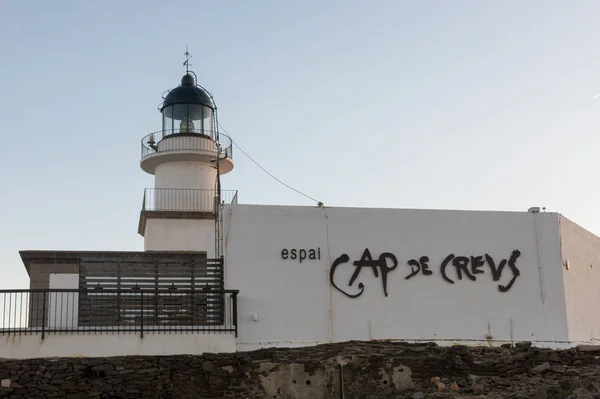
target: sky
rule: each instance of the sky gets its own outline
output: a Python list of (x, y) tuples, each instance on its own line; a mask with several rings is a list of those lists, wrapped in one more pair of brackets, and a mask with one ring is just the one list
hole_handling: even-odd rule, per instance
[[(162, 127), (158, 107), (166, 90), (176, 87), (185, 71), (182, 65), (186, 45), (192, 54), (191, 65), (201, 84), (214, 95), (221, 124), (241, 148), (277, 178), (329, 206), (525, 211), (532, 206), (546, 207), (547, 212), (558, 212), (600, 235), (600, 214), (595, 207), (598, 194), (600, 98), (593, 99), (600, 91), (600, 3), (596, 0), (563, 1), (555, 0), (502, 1), (456, 0), (317, 0), (193, 1), (117, 0), (90, 1), (0, 0), (0, 138), (0, 245), (1, 289), (29, 287), (18, 250), (143, 250), (143, 238), (136, 233), (144, 188), (153, 186), (153, 177), (139, 169), (141, 137)], [(223, 188), (239, 190), (239, 202), (254, 204), (285, 204), (314, 206), (314, 202), (279, 184), (234, 148), (235, 170), (222, 178)]]

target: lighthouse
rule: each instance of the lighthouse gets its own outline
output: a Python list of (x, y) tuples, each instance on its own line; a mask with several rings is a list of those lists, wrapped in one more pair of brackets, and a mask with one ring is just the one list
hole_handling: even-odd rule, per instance
[(159, 107), (162, 119), (162, 129), (143, 137), (141, 144), (141, 169), (147, 173), (154, 175), (154, 187), (145, 189), (138, 231), (144, 238), (144, 251), (171, 251), (204, 252), (210, 258), (220, 256), (220, 237), (221, 205), (226, 202), (236, 202), (238, 193), (221, 190), (220, 176), (230, 172), (234, 166), (232, 155), (232, 141), (227, 135), (220, 132), (216, 105), (212, 95), (197, 83), (197, 76), (188, 69), (186, 59), (186, 72), (178, 86), (166, 92)]

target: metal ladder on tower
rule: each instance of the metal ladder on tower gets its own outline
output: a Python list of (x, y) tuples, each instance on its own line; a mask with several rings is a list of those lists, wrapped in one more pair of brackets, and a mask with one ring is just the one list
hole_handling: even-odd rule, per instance
[[(223, 205), (221, 201), (221, 189), (220, 174), (219, 165), (221, 158), (222, 151), (221, 147), (219, 143), (217, 143), (218, 150), (217, 151), (216, 169), (217, 173), (213, 208), (213, 212), (215, 220), (215, 237), (214, 235), (215, 243), (215, 258), (220, 260), (223, 256), (223, 250), (222, 229), (223, 215), (222, 208), (223, 210)], [(224, 155), (227, 157), (227, 154)]]

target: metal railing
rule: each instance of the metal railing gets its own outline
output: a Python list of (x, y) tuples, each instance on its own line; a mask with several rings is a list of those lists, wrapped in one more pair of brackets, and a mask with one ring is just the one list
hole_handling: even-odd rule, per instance
[(131, 290), (100, 290), (46, 289), (44, 290), (0, 290), (0, 297), (0, 335), (40, 334), (43, 340), (48, 333), (70, 333), (79, 334), (88, 332), (117, 333), (139, 333), (142, 337), (149, 332), (172, 333), (196, 332), (219, 333), (232, 332), (237, 338), (237, 298), (238, 290)]
[(163, 130), (148, 134), (141, 141), (141, 159), (160, 152), (179, 151), (205, 151), (219, 153), (223, 157), (232, 158), (233, 147), (231, 138), (224, 133), (198, 130), (183, 130), (176, 129), (172, 130)]
[(142, 211), (177, 211), (200, 212), (210, 212), (216, 214), (220, 204), (237, 204), (237, 190), (222, 190), (219, 197), (217, 190), (205, 189), (181, 189), (159, 188), (145, 188), (144, 197), (142, 207)]

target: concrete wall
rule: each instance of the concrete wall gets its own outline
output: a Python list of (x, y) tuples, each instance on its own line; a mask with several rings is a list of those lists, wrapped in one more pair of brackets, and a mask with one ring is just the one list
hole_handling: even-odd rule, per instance
[(144, 251), (206, 251), (209, 258), (214, 256), (214, 249), (215, 243), (214, 238), (215, 224), (214, 219), (158, 219), (148, 218), (146, 224), (144, 238)]
[[(164, 191), (158, 190), (153, 193), (152, 204), (153, 210), (160, 211), (175, 211), (206, 212), (207, 216), (211, 216), (214, 210), (214, 192), (217, 173), (212, 164), (200, 162), (166, 162), (158, 165), (155, 171), (155, 188), (160, 189), (164, 188), (173, 190)], [(206, 251), (210, 258), (214, 253), (214, 219), (161, 219), (152, 217), (147, 219), (144, 234), (144, 251)], [(195, 138), (203, 142), (214, 143), (203, 138)], [(201, 189), (207, 191), (195, 191)]]
[[(29, 267), (30, 281), (30, 289), (50, 289), (50, 274), (73, 274), (78, 276), (79, 271), (79, 267), (77, 263), (31, 263)], [(29, 309), (27, 317), (27, 322), (30, 327), (40, 327), (44, 321), (44, 317), (48, 321), (47, 317), (44, 312), (44, 302), (46, 302), (46, 309), (49, 305), (49, 298), (40, 292), (34, 292), (29, 295)]]
[[(566, 341), (568, 337), (563, 289), (557, 214), (383, 209), (368, 209), (233, 205), (225, 209), (225, 274), (227, 287), (238, 289), (239, 350), (278, 345), (294, 346), (333, 341), (381, 339), (432, 340), (442, 342), (485, 342), (488, 337), (496, 341), (527, 340), (550, 345)], [(498, 269), (504, 265), (495, 282), (492, 264)], [(515, 261), (511, 268), (511, 255)]]
[(217, 175), (216, 170), (211, 164), (198, 162), (167, 162), (157, 166), (155, 170), (155, 188), (188, 189), (205, 189), (214, 190)]
[(600, 315), (598, 311), (600, 304), (600, 238), (594, 235), (568, 219), (560, 216), (560, 232), (563, 266), (563, 275), (570, 340), (581, 342), (597, 341), (600, 337)]
[(31, 263), (29, 272), (30, 276), (30, 289), (49, 289), (50, 273), (69, 274), (79, 274), (79, 267), (77, 263)]
[(234, 333), (219, 333), (213, 334), (191, 333), (176, 334), (170, 333), (145, 333), (143, 340), (138, 333), (127, 334), (122, 332), (118, 334), (87, 333), (75, 334), (47, 334), (42, 341), (40, 334), (5, 336), (0, 341), (0, 356), (4, 358), (19, 359), (53, 357), (100, 357), (146, 355), (169, 355), (184, 354), (197, 355), (205, 353), (211, 353), (234, 352), (236, 348)]
[[(48, 294), (49, 300), (47, 326), (50, 328), (73, 328), (78, 326), (79, 292), (54, 292)], [(65, 274), (51, 273), (50, 280), (49, 289), (64, 289), (79, 290), (79, 274)]]

